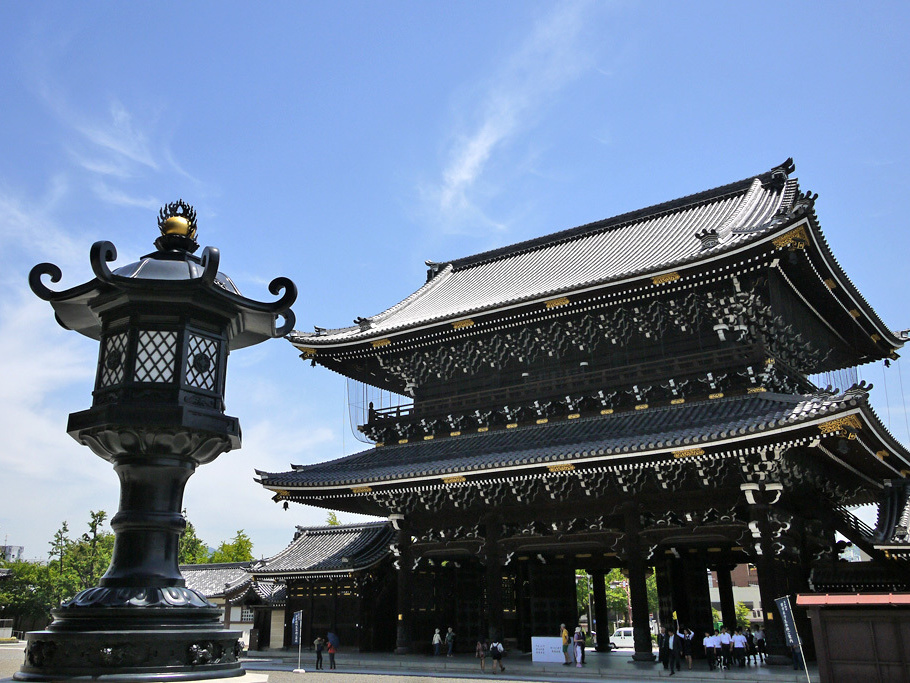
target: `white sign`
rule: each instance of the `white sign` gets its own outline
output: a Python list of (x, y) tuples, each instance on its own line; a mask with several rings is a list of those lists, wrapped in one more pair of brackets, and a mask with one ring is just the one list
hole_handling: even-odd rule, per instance
[(565, 663), (565, 657), (562, 647), (562, 637), (532, 637), (532, 662), (546, 662)]

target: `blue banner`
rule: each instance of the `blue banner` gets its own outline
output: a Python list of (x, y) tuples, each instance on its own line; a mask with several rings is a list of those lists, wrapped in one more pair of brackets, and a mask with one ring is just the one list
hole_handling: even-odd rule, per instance
[(788, 647), (796, 647), (800, 646), (794, 618), (788, 595), (774, 600), (781, 616), (781, 622), (785, 637)]
[(292, 645), (299, 645), (300, 643), (302, 627), (302, 611), (297, 611), (293, 613), (292, 622)]

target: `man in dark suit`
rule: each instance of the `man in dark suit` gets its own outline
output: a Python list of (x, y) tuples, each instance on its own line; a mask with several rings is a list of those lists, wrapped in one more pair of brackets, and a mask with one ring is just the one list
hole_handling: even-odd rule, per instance
[(668, 645), (668, 633), (666, 627), (661, 626), (657, 637), (658, 655), (658, 660), (662, 663), (664, 670), (668, 670), (669, 654), (667, 647)]
[(681, 670), (682, 639), (677, 632), (675, 628), (671, 626), (668, 630), (666, 640), (667, 644), (666, 647), (667, 655), (666, 660), (669, 666), (671, 676), (677, 671)]

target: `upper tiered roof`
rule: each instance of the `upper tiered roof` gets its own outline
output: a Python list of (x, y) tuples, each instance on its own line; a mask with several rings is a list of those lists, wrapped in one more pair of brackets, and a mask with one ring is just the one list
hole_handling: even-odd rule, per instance
[(443, 263), (430, 263), (430, 277), (423, 287), (398, 304), (351, 327), (308, 333), (293, 332), (290, 340), (302, 344), (321, 345), (360, 341), (443, 321), (449, 321), (506, 306), (557, 296), (633, 277), (675, 269), (683, 265), (715, 257), (759, 238), (780, 223), (772, 220), (789, 212), (798, 193), (797, 181), (786, 178), (794, 168), (791, 159), (763, 174), (707, 191), (480, 254)]

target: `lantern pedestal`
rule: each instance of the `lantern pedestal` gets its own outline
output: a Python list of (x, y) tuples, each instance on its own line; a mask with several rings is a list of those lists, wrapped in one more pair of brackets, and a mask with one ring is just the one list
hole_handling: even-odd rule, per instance
[[(219, 251), (207, 247), (201, 259), (195, 256), (195, 211), (181, 202), (169, 206), (158, 218), (162, 234), (155, 242), (158, 251), (111, 273), (106, 264), (117, 257), (113, 245), (101, 241), (92, 247), (90, 260), (97, 279), (62, 292), (51, 291), (40, 281), (43, 274), (58, 282), (61, 272), (53, 264), (39, 264), (29, 274), (32, 291), (52, 304), (61, 325), (101, 341), (92, 408), (70, 415), (67, 431), (77, 441), (113, 464), (121, 485), (119, 510), (110, 522), (116, 536), (111, 564), (98, 586), (84, 590), (52, 612), (54, 619), (45, 631), (27, 633), (24, 665), (13, 679), (23, 681), (98, 680), (125, 681), (184, 681), (233, 678), (245, 675), (239, 663), (241, 632), (222, 629), (220, 610), (203, 595), (187, 587), (178, 567), (178, 540), (187, 525), (181, 511), (185, 486), (196, 468), (241, 445), (239, 420), (224, 414), (223, 400), (228, 352), (289, 333), (295, 320), (290, 308), (297, 295), (292, 281), (280, 277), (269, 286), (272, 293), (286, 292), (275, 304), (244, 299), (228, 276), (218, 271)], [(286, 324), (275, 325), (279, 315)]]

